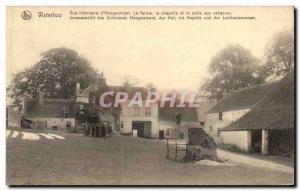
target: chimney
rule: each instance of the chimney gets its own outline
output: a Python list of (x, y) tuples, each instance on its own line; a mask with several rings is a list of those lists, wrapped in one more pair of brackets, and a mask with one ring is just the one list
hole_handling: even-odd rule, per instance
[(98, 87), (98, 89), (102, 89), (106, 87), (106, 82), (103, 72), (101, 72), (101, 73), (98, 77), (97, 81)]
[(76, 85), (76, 95), (77, 97), (80, 93), (80, 83), (77, 82)]

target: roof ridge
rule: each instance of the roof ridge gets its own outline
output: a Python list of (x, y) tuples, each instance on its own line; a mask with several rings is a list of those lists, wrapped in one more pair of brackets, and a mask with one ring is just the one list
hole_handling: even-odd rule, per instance
[(272, 93), (272, 90), (273, 92), (276, 87), (277, 89), (281, 87), (280, 86), (279, 83), (283, 81), (283, 77), (281, 80), (276, 80), (277, 83), (278, 81), (278, 85), (273, 87), (267, 92), (254, 104), (252, 108), (253, 108), (257, 105), (261, 103), (260, 102), (264, 101), (262, 100), (265, 99), (265, 97)]
[[(257, 129), (282, 129), (295, 128), (294, 123), (295, 118), (294, 113), (294, 100), (294, 79), (288, 79), (285, 77), (280, 80), (280, 82), (274, 86), (268, 91), (255, 103), (250, 111), (246, 114), (236, 121), (225, 127), (221, 130), (230, 130)], [(255, 126), (247, 126), (247, 124), (252, 121), (255, 121)], [(283, 98), (282, 95), (288, 96), (287, 98)]]
[[(252, 108), (258, 101), (268, 93), (267, 90), (272, 90), (276, 85), (280, 81), (272, 81), (262, 84), (258, 84), (247, 88), (243, 88), (239, 90), (233, 91), (228, 94), (227, 94), (218, 102), (208, 111), (205, 113), (214, 113), (218, 111), (221, 112), (226, 111), (230, 111), (229, 107), (230, 108), (233, 109), (233, 108), (237, 109), (237, 108), (241, 109), (246, 107), (244, 106), (250, 107)], [(243, 95), (247, 97), (247, 95), (250, 100), (245, 100), (241, 102), (241, 98), (239, 97), (243, 96)], [(249, 98), (249, 96), (254, 96), (253, 98)], [(236, 102), (233, 101), (235, 100)]]
[(233, 93), (242, 91), (251, 89), (263, 86), (271, 85), (279, 82), (281, 80), (273, 80), (275, 81), (266, 82), (262, 84), (259, 84), (253, 85), (249, 87), (242, 88), (237, 90), (232, 90), (230, 93), (230, 94)]

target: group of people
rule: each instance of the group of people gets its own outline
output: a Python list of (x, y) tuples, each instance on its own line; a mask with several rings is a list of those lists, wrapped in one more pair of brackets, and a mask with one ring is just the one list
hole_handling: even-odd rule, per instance
[(106, 124), (98, 122), (89, 123), (85, 122), (84, 124), (83, 122), (84, 136), (101, 137), (111, 137), (112, 135), (112, 128), (110, 123)]

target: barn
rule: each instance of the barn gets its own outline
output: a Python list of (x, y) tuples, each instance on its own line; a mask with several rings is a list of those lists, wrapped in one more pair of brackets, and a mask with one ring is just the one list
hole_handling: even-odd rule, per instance
[(229, 140), (233, 136), (238, 134), (245, 133), (247, 136), (234, 144), (238, 147), (245, 145), (248, 152), (257, 152), (266, 155), (292, 155), (294, 151), (294, 140), (295, 117), (294, 119), (295, 104), (294, 93), (295, 95), (294, 70), (285, 76), (282, 80), (277, 83), (275, 87), (271, 89), (268, 93), (258, 101), (252, 109), (238, 120), (231, 124), (221, 130), (221, 134)]

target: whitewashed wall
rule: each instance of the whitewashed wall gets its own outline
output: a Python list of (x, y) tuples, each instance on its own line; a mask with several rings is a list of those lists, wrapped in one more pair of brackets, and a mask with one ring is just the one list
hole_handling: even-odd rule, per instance
[(168, 129), (176, 128), (176, 123), (175, 122), (165, 121), (160, 121), (158, 122), (159, 128), (159, 130), (163, 130), (166, 131)]
[(221, 135), (222, 143), (229, 145), (233, 145), (237, 148), (241, 150), (246, 152), (250, 152), (251, 148), (251, 131), (221, 131), (220, 133)]
[[(134, 107), (128, 107), (129, 102), (122, 104), (122, 110), (120, 118), (120, 121), (123, 122), (123, 128), (120, 128), (120, 133), (132, 133), (132, 122), (135, 121), (150, 121), (151, 123), (151, 138), (158, 138), (159, 131), (158, 124), (158, 107), (157, 103), (154, 103), (150, 105), (151, 114), (150, 115), (146, 115), (146, 108), (144, 107), (139, 107), (138, 109), (138, 113), (136, 113)], [(146, 129), (146, 134), (150, 133), (149, 129)]]
[(76, 99), (76, 102), (85, 103), (89, 103), (89, 98), (87, 97), (80, 96), (79, 98), (79, 95)]
[[(121, 116), (120, 121), (123, 121), (123, 128), (120, 128), (120, 133), (129, 134), (127, 133), (132, 133), (132, 122), (135, 121), (139, 121), (144, 122), (142, 121), (147, 121), (151, 122), (151, 138), (158, 138), (159, 131), (158, 128), (158, 122), (157, 117), (133, 117), (127, 116), (125, 117)], [(148, 131), (146, 130), (145, 134), (149, 134), (149, 129)]]
[[(223, 128), (238, 120), (250, 110), (248, 107), (247, 109), (245, 109), (230, 111), (222, 112), (222, 120), (219, 120), (219, 113), (214, 113), (208, 114), (206, 115), (205, 128), (206, 133), (207, 133), (214, 138), (216, 142), (221, 142), (221, 134), (220, 137), (217, 136), (218, 130)], [(210, 127), (212, 127), (212, 129), (210, 132)]]

